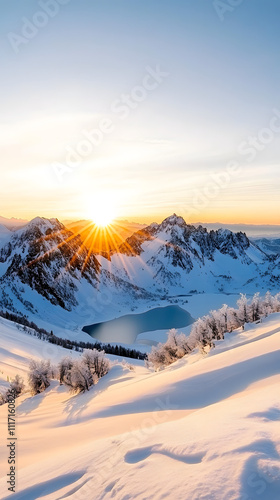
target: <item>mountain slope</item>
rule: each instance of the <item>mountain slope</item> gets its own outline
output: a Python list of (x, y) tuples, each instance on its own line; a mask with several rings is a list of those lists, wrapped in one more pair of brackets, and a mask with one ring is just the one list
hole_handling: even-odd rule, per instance
[(11, 235), (11, 231), (3, 225), (0, 222), (0, 247), (5, 244), (5, 243)]
[(35, 218), (22, 229), (13, 234), (10, 240), (0, 251), (0, 263), (4, 264), (3, 269), (0, 268), (0, 283), (9, 283), (15, 294), (16, 283), (21, 283), (27, 285), (52, 303), (68, 310), (77, 304), (74, 293), (77, 289), (75, 282), (83, 278), (93, 286), (97, 286), (100, 266), (93, 254), (88, 257), (86, 249), (82, 245), (80, 239), (69, 231), (56, 219), (49, 220), (41, 218)]
[[(32, 398), (25, 394), (17, 400), (17, 427), (19, 459), (17, 466), (17, 492), (12, 496), (16, 500), (37, 499), (56, 500), (60, 498), (93, 500), (122, 499), (158, 499), (167, 498), (199, 500), (204, 499), (251, 499), (278, 500), (280, 488), (280, 448), (279, 431), (280, 409), (278, 391), (280, 380), (280, 314), (274, 314), (259, 325), (247, 326), (244, 332), (229, 334), (203, 359), (197, 353), (183, 359), (162, 372), (152, 374), (139, 364), (130, 372), (125, 366), (117, 365), (85, 395), (72, 396), (55, 381), (46, 392)], [(16, 372), (19, 364), (23, 373), (27, 360), (19, 339), (26, 335), (7, 323), (0, 328), (4, 333), (0, 353), (0, 364), (5, 379), (7, 365)], [(8, 499), (6, 477), (6, 443), (1, 441), (0, 467), (3, 475), (0, 484), (3, 500)], [(1, 435), (6, 435), (6, 406), (1, 406), (0, 411)], [(49, 354), (56, 363), (62, 354), (52, 350)], [(39, 339), (33, 339), (37, 341), (33, 355), (37, 356)], [(15, 354), (9, 358), (10, 350)]]
[(261, 249), (267, 254), (273, 256), (279, 256), (280, 254), (280, 238), (275, 237), (273, 238), (252, 238), (251, 240)]
[[(140, 300), (150, 298), (150, 294), (131, 283), (102, 269), (94, 254), (85, 247), (79, 236), (66, 229), (57, 219), (36, 218), (30, 222), (23, 228), (11, 234), (0, 246), (0, 307), (14, 311), (34, 314), (46, 318), (54, 317), (53, 323), (70, 322), (78, 321), (82, 325), (83, 317), (87, 316), (93, 320), (96, 310), (104, 309), (109, 302), (114, 302), (114, 297), (120, 295), (120, 302), (130, 301), (136, 298)], [(73, 313), (67, 316), (66, 312)]]
[(267, 287), (269, 281), (266, 274), (269, 264), (269, 257), (253, 243), (252, 244), (244, 233), (233, 233), (225, 228), (209, 232), (201, 226), (197, 228), (186, 223), (183, 218), (174, 215), (166, 219), (160, 224), (155, 223), (133, 234), (120, 248), (118, 253), (114, 252), (109, 263), (104, 259), (98, 258), (103, 267), (111, 268), (112, 272), (131, 280), (136, 284), (151, 291), (155, 290), (159, 293), (182, 293), (223, 291), (230, 292), (234, 290), (248, 289)]

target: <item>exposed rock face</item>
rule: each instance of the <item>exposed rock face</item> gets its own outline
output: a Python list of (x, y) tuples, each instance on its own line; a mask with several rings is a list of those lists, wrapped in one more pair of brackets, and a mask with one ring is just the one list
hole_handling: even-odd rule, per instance
[[(214, 261), (214, 255), (216, 251), (229, 255), (234, 259), (241, 258), (245, 263), (250, 263), (250, 258), (243, 252), (250, 247), (250, 242), (245, 233), (233, 233), (229, 230), (221, 229), (217, 231), (209, 231), (201, 226), (197, 228), (191, 225), (186, 224), (183, 218), (179, 217), (174, 214), (166, 219), (160, 224), (153, 224), (142, 230), (135, 233), (119, 248), (119, 252), (128, 255), (141, 255), (144, 243), (153, 240), (157, 240), (162, 243), (157, 253), (163, 254), (170, 259), (172, 266), (179, 266), (189, 271), (193, 268), (193, 260), (197, 259), (203, 264), (206, 259)], [(266, 257), (264, 253), (263, 257)]]
[(75, 293), (77, 289), (77, 282), (83, 278), (95, 287), (99, 280), (100, 265), (94, 255), (88, 255), (88, 251), (83, 245), (79, 237), (69, 231), (56, 219), (35, 218), (23, 228), (12, 235), (9, 241), (0, 251), (0, 263), (5, 263), (6, 270), (0, 279), (2, 284), (19, 281), (34, 290), (54, 304), (69, 310), (76, 304)]
[[(213, 292), (229, 290), (231, 285), (240, 290), (248, 282), (260, 285), (270, 258), (252, 242), (250, 242), (245, 233), (240, 232), (234, 233), (226, 229), (213, 230), (209, 231), (202, 226), (196, 227), (186, 223), (183, 218), (174, 214), (159, 224), (155, 223), (135, 233), (123, 243), (117, 252), (112, 253), (112, 261), (115, 266), (114, 271), (124, 276), (126, 268), (135, 267), (139, 270), (134, 274), (135, 284), (146, 283), (147, 289), (151, 290), (153, 286), (165, 294), (169, 293), (170, 287), (187, 290), (213, 291)], [(136, 260), (126, 260), (131, 258), (132, 256)], [(137, 257), (139, 262), (137, 267)], [(123, 255), (122, 259), (119, 254)]]

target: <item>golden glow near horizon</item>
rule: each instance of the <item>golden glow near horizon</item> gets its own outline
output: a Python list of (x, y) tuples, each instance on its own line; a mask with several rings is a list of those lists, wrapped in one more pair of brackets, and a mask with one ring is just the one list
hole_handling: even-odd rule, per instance
[[(206, 222), (265, 224), (280, 224), (279, 211), (279, 200), (278, 163), (266, 163), (266, 158), (261, 165), (247, 165), (239, 159), (240, 169), (229, 174), (226, 170), (227, 161), (222, 161), (217, 157), (218, 166), (213, 169), (206, 163), (202, 165), (202, 157), (211, 158), (211, 150), (202, 149), (198, 139), (187, 145), (171, 141), (149, 141), (144, 138), (140, 128), (135, 130), (127, 124), (106, 139), (91, 156), (84, 158), (60, 179), (55, 176), (52, 165), (57, 158), (65, 158), (65, 143), (76, 143), (81, 130), (88, 129), (93, 118), (79, 114), (72, 116), (46, 116), (24, 123), (0, 127), (1, 132), (6, 131), (6, 135), (0, 137), (0, 147), (2, 151), (3, 170), (1, 176), (0, 216), (31, 219), (37, 216), (54, 217), (63, 220), (91, 219), (98, 224), (105, 224), (116, 218), (142, 222), (159, 222), (176, 211), (189, 223)], [(210, 140), (225, 138), (222, 133), (215, 131)], [(155, 134), (148, 127), (145, 120), (145, 136)], [(26, 152), (23, 156), (19, 156), (18, 150)], [(221, 151), (221, 156), (226, 156), (226, 151)], [(186, 161), (186, 170), (181, 166)], [(213, 148), (218, 146), (214, 141)]]
[[(255, 2), (249, 2), (234, 15), (225, 12), (225, 24), (221, 23), (212, 8), (201, 8), (200, 2), (168, 2), (159, 17), (156, 2), (141, 2), (141, 13), (123, 3), (123, 16), (100, 1), (96, 10), (93, 2), (85, 0), (83, 10), (77, 2), (72, 2), (66, 13), (33, 38), (19, 42), (17, 56), (14, 45), (6, 41), (1, 52), (2, 78), (0, 133), (1, 169), (0, 184), (0, 216), (30, 219), (39, 216), (57, 218), (62, 221), (88, 219), (104, 225), (113, 217), (144, 223), (159, 222), (175, 212), (189, 223), (204, 222), (267, 224), (280, 224), (279, 171), (280, 123), (277, 38), (279, 30), (274, 10), (255, 6)], [(22, 15), (31, 16), (37, 11), (22, 6), (31, 2), (1, 2), (5, 5), (1, 18), (3, 33), (19, 32)], [(84, 207), (84, 197), (88, 192), (92, 200), (102, 193), (99, 207)], [(246, 25), (250, 11), (254, 16), (259, 14), (263, 32), (260, 39), (258, 22), (251, 24), (249, 32)], [(112, 197), (115, 205), (112, 210), (104, 206)], [(225, 25), (236, 23), (234, 29), (225, 30)], [(114, 26), (114, 32), (103, 27)], [(148, 21), (154, 29), (146, 29)], [(184, 22), (188, 18), (188, 30)]]
[(86, 218), (90, 219), (97, 226), (101, 228), (105, 228), (112, 223), (116, 219), (118, 212), (115, 194), (111, 192), (103, 192), (97, 195), (95, 194), (86, 196), (85, 203), (85, 214)]

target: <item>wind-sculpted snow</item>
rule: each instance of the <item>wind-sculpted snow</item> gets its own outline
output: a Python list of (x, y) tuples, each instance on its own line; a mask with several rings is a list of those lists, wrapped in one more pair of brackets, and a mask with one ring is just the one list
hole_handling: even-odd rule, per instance
[[(97, 384), (81, 395), (69, 395), (65, 387), (54, 381), (45, 392), (33, 397), (26, 393), (17, 399), (18, 450), (20, 457), (17, 466), (17, 485), (14, 499), (79, 500), (167, 499), (279, 500), (280, 482), (280, 447), (279, 432), (280, 410), (278, 389), (280, 381), (280, 313), (269, 316), (259, 325), (246, 325), (245, 330), (227, 334), (206, 357), (196, 352), (182, 359), (162, 372), (151, 372), (137, 360), (132, 360), (134, 370), (119, 361)], [(21, 368), (22, 375), (26, 374), (30, 353), (40, 355), (39, 343), (45, 356), (44, 342), (26, 335), (28, 346), (20, 341), (25, 334), (17, 330), (13, 324), (5, 320), (0, 326), (5, 333), (0, 350), (0, 376), (5, 382), (7, 374), (14, 375)], [(2, 475), (0, 482), (1, 498), (8, 500), (6, 477), (6, 445), (3, 441), (0, 456), (0, 468)], [(0, 409), (1, 435), (5, 435), (7, 415), (5, 404)], [(64, 356), (65, 350), (60, 348), (50, 356), (52, 363)], [(73, 359), (81, 355), (73, 351)]]

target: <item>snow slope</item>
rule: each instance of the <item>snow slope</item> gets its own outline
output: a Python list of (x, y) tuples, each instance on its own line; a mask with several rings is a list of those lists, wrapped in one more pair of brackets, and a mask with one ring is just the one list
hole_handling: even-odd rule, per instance
[[(279, 429), (280, 411), (279, 394), (280, 372), (280, 314), (274, 314), (258, 325), (247, 326), (244, 332), (229, 334), (204, 359), (197, 353), (179, 361), (160, 373), (151, 373), (140, 363), (133, 372), (118, 364), (85, 395), (72, 396), (55, 381), (45, 393), (31, 398), (27, 394), (17, 399), (18, 475), (17, 493), (13, 494), (13, 500), (106, 499), (127, 500), (131, 499), (220, 500), (280, 500), (280, 436)], [(7, 373), (25, 372), (25, 364), (33, 349), (41, 355), (57, 360), (62, 350), (53, 345), (55, 352), (46, 353), (39, 340), (31, 338), (20, 332), (11, 323), (5, 322), (0, 325), (1, 337), (0, 364), (4, 379)], [(0, 461), (2, 479), (0, 483), (1, 499), (9, 498), (6, 485), (7, 451), (5, 444), (7, 408), (4, 404), (0, 409), (2, 443)]]
[(251, 242), (252, 241), (263, 251), (268, 255), (273, 256), (279, 256), (280, 254), (280, 240), (279, 233), (277, 236), (273, 237), (251, 238)]
[(0, 222), (0, 247), (2, 247), (8, 240), (11, 235), (11, 231), (3, 225)]

